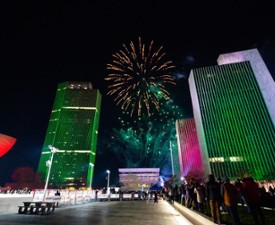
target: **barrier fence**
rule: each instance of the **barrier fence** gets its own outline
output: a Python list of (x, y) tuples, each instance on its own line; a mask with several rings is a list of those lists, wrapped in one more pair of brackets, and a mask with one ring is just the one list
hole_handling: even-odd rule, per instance
[[(100, 189), (99, 191), (93, 190), (77, 190), (57, 189), (48, 189), (45, 194), (45, 196), (44, 201), (49, 202), (58, 202), (59, 205), (75, 204), (87, 202), (92, 201), (118, 200), (131, 200), (144, 199), (144, 198), (141, 194), (135, 193), (125, 193), (121, 194), (115, 193), (103, 193)], [(33, 195), (33, 200), (34, 202), (39, 201), (43, 201), (43, 197), (44, 191), (43, 189), (35, 189)], [(59, 191), (60, 195), (56, 195), (58, 190), (58, 193)]]

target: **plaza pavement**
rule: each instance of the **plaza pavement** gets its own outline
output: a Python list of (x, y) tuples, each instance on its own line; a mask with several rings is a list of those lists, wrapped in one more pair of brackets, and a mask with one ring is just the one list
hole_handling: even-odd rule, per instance
[(58, 207), (52, 215), (34, 215), (18, 214), (16, 208), (14, 212), (2, 213), (0, 215), (0, 224), (3, 225), (77, 225), (188, 225), (192, 224), (176, 210), (166, 201), (160, 201), (154, 205), (152, 201), (148, 203), (145, 201), (102, 201), (100, 202), (94, 202), (76, 205)]

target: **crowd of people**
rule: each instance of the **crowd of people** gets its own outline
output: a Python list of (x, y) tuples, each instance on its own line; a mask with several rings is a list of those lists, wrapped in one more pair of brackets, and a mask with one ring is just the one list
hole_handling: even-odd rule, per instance
[(226, 176), (222, 178), (215, 178), (214, 175), (210, 174), (206, 183), (201, 183), (191, 180), (188, 181), (180, 186), (170, 187), (164, 191), (167, 199), (173, 204), (174, 199), (184, 205), (188, 208), (199, 211), (201, 213), (205, 214), (207, 206), (209, 209), (212, 221), (221, 225), (222, 218), (221, 214), (229, 214), (232, 225), (240, 225), (241, 221), (239, 215), (239, 205), (247, 208), (247, 213), (249, 213), (256, 224), (265, 225), (266, 223), (262, 207), (268, 207), (274, 209), (275, 207), (275, 190), (273, 184), (271, 184), (266, 188), (266, 184), (257, 182), (250, 176), (232, 181)]

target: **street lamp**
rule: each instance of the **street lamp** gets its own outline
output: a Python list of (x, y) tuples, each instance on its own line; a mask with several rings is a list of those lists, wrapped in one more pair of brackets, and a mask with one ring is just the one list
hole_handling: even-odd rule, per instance
[(47, 160), (46, 163), (47, 168), (48, 166), (48, 171), (45, 185), (43, 195), (43, 202), (45, 199), (45, 197), (48, 185), (50, 175), (52, 163), (54, 154), (55, 153), (59, 150), (51, 145), (47, 146), (50, 148), (52, 154), (50, 160)]
[(106, 171), (108, 175), (107, 178), (107, 192), (109, 192), (110, 180), (110, 170), (108, 170)]
[(92, 184), (92, 178), (93, 170), (92, 172), (94, 165), (94, 164), (90, 162), (89, 165), (91, 167), (90, 172), (90, 178), (89, 187), (91, 190), (92, 186), (91, 188)]
[(171, 162), (172, 174), (174, 177), (174, 167), (173, 154), (173, 153), (172, 149), (173, 151), (172, 146), (172, 142), (170, 139), (170, 148)]

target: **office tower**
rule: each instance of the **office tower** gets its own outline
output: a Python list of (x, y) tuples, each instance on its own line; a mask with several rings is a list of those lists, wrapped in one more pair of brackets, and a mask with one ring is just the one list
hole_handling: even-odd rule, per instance
[(176, 120), (176, 126), (178, 146), (178, 150), (180, 170), (181, 177), (191, 176), (195, 176), (199, 179), (203, 179), (203, 172), (202, 159), (200, 151), (198, 139), (196, 130), (195, 121), (192, 117), (187, 119), (180, 119)]
[(189, 82), (194, 116), (202, 157), (204, 164), (205, 175), (212, 173), (216, 176), (242, 177), (246, 174), (251, 175), (258, 180), (274, 179), (275, 163), (275, 140), (274, 115), (275, 87), (274, 82), (257, 49), (243, 51), (221, 55), (218, 60), (220, 65), (194, 69), (190, 72)]
[(217, 61), (219, 65), (233, 63), (241, 62), (245, 61), (249, 61), (260, 89), (267, 108), (271, 117), (273, 121), (274, 126), (275, 124), (275, 82), (272, 77), (266, 65), (257, 49), (250, 49), (250, 50), (235, 52), (226, 54), (222, 54), (218, 57)]
[(50, 118), (41, 156), (38, 167), (38, 172), (45, 182), (48, 170), (46, 163), (52, 155), (49, 146), (59, 149), (53, 156), (53, 162), (50, 170), (49, 183), (49, 187), (65, 188), (70, 187), (91, 187), (92, 184), (96, 152), (99, 121), (101, 102), (101, 95), (98, 89), (92, 89), (91, 83), (85, 82), (65, 82), (59, 84), (56, 94)]

